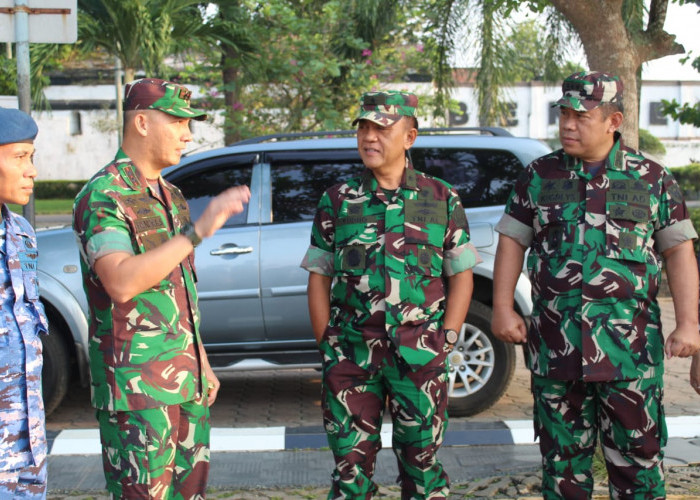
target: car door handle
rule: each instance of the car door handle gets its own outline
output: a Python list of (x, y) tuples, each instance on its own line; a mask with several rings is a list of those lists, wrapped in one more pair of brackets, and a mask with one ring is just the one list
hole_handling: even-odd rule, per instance
[(252, 246), (244, 247), (240, 247), (234, 244), (224, 244), (218, 249), (210, 251), (210, 255), (215, 256), (225, 255), (240, 254), (250, 253), (254, 250)]

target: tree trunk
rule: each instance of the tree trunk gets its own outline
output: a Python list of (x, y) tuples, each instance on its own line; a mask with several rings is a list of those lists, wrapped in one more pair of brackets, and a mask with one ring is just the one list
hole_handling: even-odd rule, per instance
[(641, 31), (627, 28), (623, 14), (623, 2), (628, 0), (589, 0), (582, 2), (574, 2), (567, 0), (550, 0), (553, 6), (564, 15), (576, 30), (582, 42), (590, 70), (607, 72), (620, 77), (624, 85), (624, 119), (622, 130), (625, 143), (634, 148), (638, 148), (639, 104), (639, 89), (637, 74), (643, 62), (673, 54), (684, 53), (683, 47), (675, 42), (675, 37), (663, 31), (663, 25), (669, 0), (653, 0), (649, 9), (649, 20), (647, 30)]
[(134, 81), (135, 77), (135, 68), (124, 67), (124, 82), (125, 84)]

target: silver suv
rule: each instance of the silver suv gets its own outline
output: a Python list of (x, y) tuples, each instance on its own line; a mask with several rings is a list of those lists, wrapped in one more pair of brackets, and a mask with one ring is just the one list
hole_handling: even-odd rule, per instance
[[(363, 168), (352, 132), (344, 132), (263, 137), (185, 157), (180, 164), (165, 171), (164, 176), (182, 189), (195, 221), (211, 198), (228, 186), (247, 183), (253, 194), (244, 212), (229, 219), (222, 229), (196, 249), (196, 265), (202, 322), (202, 336), (212, 366), (219, 371), (320, 367), (320, 357), (311, 330), (306, 301), (307, 272), (299, 267), (310, 240), (310, 230), (317, 202), (325, 188), (361, 172)], [(550, 150), (537, 140), (513, 137), (502, 129), (454, 130), (422, 130), (410, 152), (415, 168), (449, 181), (458, 191), (467, 211), (472, 239), (484, 261), (474, 269), (474, 296), (458, 342), (449, 359), (450, 414), (454, 416), (473, 415), (493, 405), (505, 391), (514, 371), (515, 347), (498, 341), (490, 331), (493, 268), (497, 237), (494, 229), (515, 179), (529, 162)], [(48, 413), (56, 408), (67, 391), (72, 374), (77, 372), (83, 385), (89, 382), (87, 363), (88, 339), (87, 304), (81, 281), (78, 250), (70, 227), (38, 231), (40, 289), (50, 322), (51, 335), (44, 337), (44, 396)], [(530, 283), (523, 273), (516, 287), (516, 307), (523, 316), (531, 314)]]

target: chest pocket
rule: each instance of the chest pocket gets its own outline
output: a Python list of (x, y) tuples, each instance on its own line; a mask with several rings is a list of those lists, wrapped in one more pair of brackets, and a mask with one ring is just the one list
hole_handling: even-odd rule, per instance
[(35, 301), (39, 300), (39, 292), (37, 274), (37, 252), (33, 242), (28, 238), (23, 238), (24, 242), (24, 250), (20, 250), (18, 255), (22, 271), (25, 294), (26, 298), (30, 301)]
[(537, 205), (537, 218), (535, 228), (534, 250), (539, 256), (547, 258), (570, 256), (575, 246), (579, 214), (581, 195), (578, 189), (578, 181), (569, 179), (546, 180), (538, 196)]
[[(170, 239), (170, 235), (166, 226), (161, 217), (157, 216), (150, 216), (139, 218), (131, 221), (135, 236), (136, 244), (140, 254), (158, 247), (166, 242)], [(174, 287), (179, 275), (179, 266), (176, 266), (168, 276), (150, 289), (161, 291), (170, 289)]]
[(41, 304), (39, 296), (39, 286), (37, 274), (38, 254), (35, 244), (31, 238), (22, 236), (24, 248), (19, 250), (18, 255), (22, 272), (22, 276), (26, 306), (29, 308), (35, 328), (33, 333), (37, 334), (41, 331), (47, 332), (48, 328), (45, 317), (43, 305)]
[(334, 269), (340, 276), (356, 276), (367, 275), (371, 271), (370, 267), (376, 267), (381, 264), (380, 246), (381, 242), (378, 235), (377, 218), (370, 216), (350, 216), (337, 219), (335, 235), (336, 251), (334, 257)]
[(419, 275), (437, 277), (442, 276), (443, 264), (444, 239), (447, 228), (447, 202), (440, 200), (406, 200), (405, 205), (404, 240), (404, 270), (407, 275)]
[(652, 249), (653, 224), (651, 210), (649, 188), (643, 181), (624, 179), (626, 180), (611, 180), (610, 187), (606, 195), (606, 256), (612, 259), (654, 264), (658, 264), (657, 259)]

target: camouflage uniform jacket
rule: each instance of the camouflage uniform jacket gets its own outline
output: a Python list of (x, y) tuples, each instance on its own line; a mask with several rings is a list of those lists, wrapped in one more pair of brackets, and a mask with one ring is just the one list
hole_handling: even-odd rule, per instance
[(527, 168), (515, 186), (504, 215), (496, 230), (531, 248), (526, 262), (530, 273), (534, 309), (527, 342), (528, 366), (535, 374), (561, 380), (608, 381), (652, 377), (663, 373), (663, 339), (657, 295), (661, 269), (661, 252), (680, 243), (696, 237), (678, 184), (664, 167), (622, 144), (621, 138), (616, 134), (614, 146), (596, 174), (592, 176), (579, 160), (559, 150), (536, 160)]
[(152, 188), (121, 149), (114, 161), (98, 172), (77, 196), (74, 206), (74, 230), (80, 245), (83, 282), (89, 305), (89, 352), (92, 389), (92, 405), (99, 409), (120, 411), (135, 410), (178, 404), (198, 397), (202, 390), (202, 376), (197, 347), (200, 343), (195, 270), (193, 253), (176, 266), (166, 278), (150, 289), (123, 303), (113, 303), (92, 267), (98, 258), (113, 252), (143, 253), (160, 245), (176, 235), (190, 219), (187, 203), (178, 188), (160, 178), (161, 194)]
[(0, 298), (2, 305), (0, 320), (0, 435), (0, 470), (7, 471), (40, 464), (46, 456), (46, 446), (44, 412), (41, 381), (42, 363), (42, 344), (38, 334), (48, 332), (48, 325), (43, 306), (40, 302), (37, 275), (37, 263), (38, 255), (34, 230), (25, 219), (12, 213), (3, 204), (2, 209), (2, 234), (0, 238), (0, 253), (2, 257), (0, 268)]
[(469, 230), (464, 210), (456, 192), (445, 182), (417, 171), (408, 163), (399, 189), (388, 198), (368, 168), (363, 175), (329, 188), (320, 199), (312, 231), (311, 244), (301, 266), (309, 271), (335, 278), (331, 294), (331, 311), (330, 326), (340, 328), (342, 332), (334, 342), (335, 353), (340, 359), (347, 358), (364, 368), (370, 363), (372, 347), (376, 339), (390, 339), (403, 359), (413, 368), (423, 366), (437, 355), (442, 355), (445, 341), (440, 331), (445, 295), (444, 277), (470, 269), (477, 263), (478, 254), (469, 241)]

